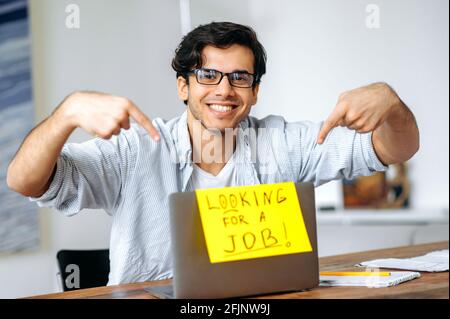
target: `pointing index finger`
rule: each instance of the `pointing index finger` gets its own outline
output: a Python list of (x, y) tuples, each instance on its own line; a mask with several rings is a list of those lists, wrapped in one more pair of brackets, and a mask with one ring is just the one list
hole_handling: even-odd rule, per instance
[(131, 104), (131, 105), (128, 111), (129, 111), (129, 115), (140, 125), (145, 129), (146, 129), (152, 138), (157, 142), (160, 138), (159, 133), (153, 125), (149, 118), (138, 108), (133, 104)]
[(330, 130), (339, 125), (340, 120), (343, 118), (344, 114), (343, 110), (341, 110), (337, 108), (335, 108), (325, 121), (319, 133), (317, 139), (317, 143), (321, 145), (324, 141)]

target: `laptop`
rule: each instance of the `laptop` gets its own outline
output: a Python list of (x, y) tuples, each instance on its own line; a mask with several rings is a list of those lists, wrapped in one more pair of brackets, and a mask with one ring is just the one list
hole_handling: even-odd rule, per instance
[(314, 187), (312, 183), (297, 183), (295, 185), (305, 225), (312, 248), (311, 252), (298, 253), (218, 263), (210, 263), (195, 193), (196, 192), (183, 192), (171, 194), (169, 198), (170, 208), (171, 238), (173, 257), (173, 285), (148, 287), (145, 290), (158, 297), (168, 299), (179, 298), (202, 299), (240, 297), (308, 290), (319, 285), (319, 268), (317, 248), (316, 217)]

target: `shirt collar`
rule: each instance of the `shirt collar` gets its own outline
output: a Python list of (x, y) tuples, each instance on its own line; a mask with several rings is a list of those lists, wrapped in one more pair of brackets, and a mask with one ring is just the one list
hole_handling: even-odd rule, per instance
[[(183, 169), (187, 165), (192, 163), (192, 149), (190, 137), (188, 128), (187, 119), (187, 111), (184, 111), (178, 120), (176, 132), (177, 136), (177, 152), (180, 165), (180, 169)], [(245, 117), (238, 125), (238, 134), (236, 140), (236, 148), (235, 153), (242, 154), (245, 158), (250, 159), (251, 152), (249, 144), (248, 138), (249, 137), (241, 133), (249, 127), (248, 117)]]

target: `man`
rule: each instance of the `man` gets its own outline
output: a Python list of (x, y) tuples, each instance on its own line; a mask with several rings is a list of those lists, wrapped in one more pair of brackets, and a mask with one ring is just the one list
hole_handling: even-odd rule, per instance
[[(113, 217), (110, 247), (111, 271), (108, 284), (165, 279), (172, 276), (169, 234), (168, 195), (173, 192), (190, 191), (199, 188), (296, 181), (312, 181), (317, 185), (343, 177), (350, 178), (386, 169), (389, 164), (407, 161), (419, 148), (419, 133), (413, 115), (387, 84), (377, 83), (350, 91), (341, 95), (335, 108), (324, 123), (316, 124), (305, 122), (289, 123), (279, 116), (269, 116), (260, 120), (248, 116), (251, 108), (256, 102), (262, 76), (265, 72), (266, 55), (253, 30), (241, 25), (223, 22), (200, 26), (188, 34), (177, 49), (172, 65), (177, 73), (178, 96), (187, 104), (187, 109), (180, 117), (166, 122), (157, 118), (152, 122), (128, 99), (111, 95), (92, 92), (76, 92), (67, 97), (54, 112), (27, 136), (8, 169), (7, 181), (10, 188), (30, 198), (41, 206), (50, 206), (70, 216), (86, 208), (102, 208)], [(97, 137), (82, 144), (65, 143), (77, 126)], [(130, 116), (139, 124), (130, 125)]]

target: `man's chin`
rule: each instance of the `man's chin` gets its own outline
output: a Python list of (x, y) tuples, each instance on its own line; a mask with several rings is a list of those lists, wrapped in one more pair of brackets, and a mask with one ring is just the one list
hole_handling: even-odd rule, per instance
[(239, 124), (229, 123), (220, 123), (220, 124), (212, 122), (213, 123), (209, 122), (210, 123), (205, 123), (203, 126), (210, 131), (221, 131), (219, 132), (224, 133), (227, 131), (231, 131), (237, 127), (238, 125)]

